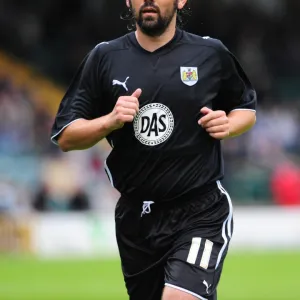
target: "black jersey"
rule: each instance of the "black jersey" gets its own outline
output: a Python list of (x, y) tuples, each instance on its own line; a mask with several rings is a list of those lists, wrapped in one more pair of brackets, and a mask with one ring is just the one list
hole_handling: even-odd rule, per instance
[(236, 59), (219, 40), (197, 36), (177, 29), (174, 38), (167, 44), (153, 52), (148, 52), (139, 45), (133, 32), (114, 40), (97, 45), (86, 57), (61, 103), (52, 131), (52, 140), (55, 142), (62, 130), (77, 119), (93, 119), (110, 113), (120, 96), (130, 95), (138, 88), (142, 89), (140, 100), (140, 111), (132, 123), (128, 123), (121, 129), (112, 132), (107, 138), (113, 149), (106, 161), (106, 170), (111, 183), (121, 194), (130, 198), (149, 199), (155, 201), (169, 201), (223, 178), (223, 161), (220, 141), (212, 138), (198, 123), (201, 108), (206, 106), (216, 110), (223, 110), (227, 113), (236, 109), (245, 109), (256, 110), (256, 94), (244, 71)]

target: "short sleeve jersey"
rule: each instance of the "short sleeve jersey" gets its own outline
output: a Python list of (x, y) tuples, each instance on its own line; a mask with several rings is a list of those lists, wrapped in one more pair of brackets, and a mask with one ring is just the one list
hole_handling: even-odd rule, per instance
[(116, 130), (106, 137), (113, 149), (106, 161), (106, 172), (113, 186), (124, 196), (157, 201), (171, 201), (192, 190), (196, 190), (223, 178), (223, 160), (221, 150), (221, 142), (211, 137), (197, 122), (201, 117), (200, 109), (205, 106), (228, 113), (234, 110), (256, 110), (257, 94), (236, 58), (219, 40), (202, 37), (177, 29), (174, 37), (170, 42), (153, 52), (148, 52), (138, 44), (134, 31), (115, 40), (99, 44), (86, 56), (61, 103), (52, 130), (52, 141), (56, 143), (61, 132), (73, 122), (81, 118), (89, 120), (103, 116), (111, 112), (120, 96), (131, 95), (138, 88), (142, 88), (142, 94), (139, 99), (140, 111), (132, 123), (126, 123), (122, 129)]

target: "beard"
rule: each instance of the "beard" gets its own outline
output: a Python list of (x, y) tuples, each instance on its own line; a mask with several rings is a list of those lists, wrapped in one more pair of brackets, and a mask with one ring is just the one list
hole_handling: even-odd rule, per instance
[[(152, 37), (156, 37), (162, 35), (166, 30), (175, 16), (177, 10), (178, 0), (174, 0), (174, 3), (172, 9), (167, 11), (163, 16), (160, 10), (152, 1), (147, 1), (143, 4), (138, 13), (133, 7), (131, 3), (131, 8), (135, 21), (140, 28), (143, 33), (147, 35)], [(156, 16), (144, 16), (143, 11), (146, 8), (151, 8), (156, 10)]]

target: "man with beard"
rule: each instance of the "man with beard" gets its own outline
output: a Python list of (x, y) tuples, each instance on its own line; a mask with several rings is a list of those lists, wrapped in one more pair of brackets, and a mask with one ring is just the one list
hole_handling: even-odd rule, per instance
[(223, 178), (223, 160), (221, 152), (221, 140), (239, 135), (250, 129), (255, 123), (256, 94), (243, 70), (235, 58), (220, 41), (193, 35), (177, 28), (176, 19), (188, 0), (126, 0), (137, 30), (115, 40), (99, 44), (86, 57), (61, 103), (52, 131), (52, 141), (58, 144), (63, 151), (89, 149), (105, 137), (113, 148), (106, 162), (105, 167), (110, 182), (121, 194), (115, 213), (117, 239), (126, 286), (131, 300), (190, 300), (194, 299), (217, 300), (217, 287), (233, 230), (232, 207), (230, 197), (219, 181)]

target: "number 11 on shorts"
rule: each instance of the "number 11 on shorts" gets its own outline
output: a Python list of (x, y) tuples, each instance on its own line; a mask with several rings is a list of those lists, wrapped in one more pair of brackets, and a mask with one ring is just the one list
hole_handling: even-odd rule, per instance
[[(198, 238), (198, 237), (192, 239), (192, 243), (190, 249), (187, 260), (187, 262), (191, 264), (195, 264), (199, 253), (202, 238)], [(213, 247), (213, 242), (210, 242), (212, 241), (206, 239), (203, 253), (202, 254), (200, 262), (200, 267), (206, 269), (208, 268), (211, 255)]]

